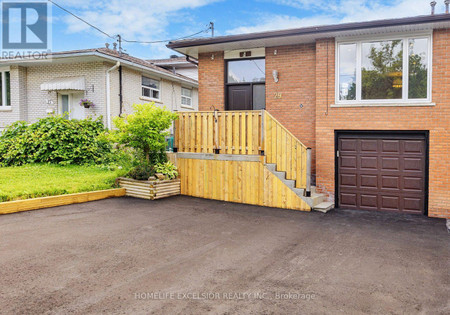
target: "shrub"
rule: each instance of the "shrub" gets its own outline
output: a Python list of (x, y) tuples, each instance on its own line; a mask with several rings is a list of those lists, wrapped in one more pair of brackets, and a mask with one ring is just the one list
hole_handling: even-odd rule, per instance
[(170, 179), (174, 179), (178, 176), (178, 172), (176, 167), (174, 164), (169, 161), (164, 163), (159, 163), (155, 165), (156, 174), (157, 173), (162, 173), (162, 174), (167, 176)]
[(16, 165), (20, 165), (32, 163), (57, 163), (62, 165), (73, 164), (98, 164), (105, 163), (105, 159), (111, 157), (112, 147), (108, 139), (101, 135), (106, 131), (100, 118), (96, 119), (68, 120), (60, 116), (54, 116), (41, 119), (36, 123), (29, 125), (25, 122), (17, 122), (6, 128), (0, 138), (0, 165), (5, 166)]
[(127, 175), (127, 176), (137, 180), (148, 180), (149, 178), (150, 177), (155, 175), (155, 168), (153, 165), (145, 164), (140, 164), (133, 168)]
[(133, 148), (143, 163), (150, 165), (167, 161), (165, 150), (166, 145), (165, 138), (168, 134), (168, 130), (173, 120), (177, 119), (178, 115), (163, 108), (155, 106), (154, 103), (148, 103), (146, 104), (133, 104), (134, 112), (124, 117), (115, 117), (113, 120), (114, 124), (117, 129), (111, 132), (111, 139), (116, 142), (130, 148)]

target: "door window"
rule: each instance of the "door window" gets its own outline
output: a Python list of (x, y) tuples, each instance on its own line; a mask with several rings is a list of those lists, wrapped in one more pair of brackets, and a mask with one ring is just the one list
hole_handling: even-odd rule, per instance
[(242, 83), (261, 82), (265, 82), (265, 59), (245, 59), (247, 60), (228, 61), (228, 76), (227, 83)]
[(62, 95), (61, 96), (61, 103), (62, 115), (66, 118), (68, 119), (69, 117), (69, 95), (65, 94), (64, 94)]

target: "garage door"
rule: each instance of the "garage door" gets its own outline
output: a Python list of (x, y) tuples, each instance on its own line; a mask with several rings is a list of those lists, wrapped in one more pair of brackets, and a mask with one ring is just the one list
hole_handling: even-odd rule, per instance
[(338, 201), (339, 207), (350, 209), (373, 210), (413, 213), (424, 213), (425, 208), (426, 162), (426, 142), (425, 135), (415, 134), (402, 134), (388, 136), (384, 135), (354, 134), (338, 134)]

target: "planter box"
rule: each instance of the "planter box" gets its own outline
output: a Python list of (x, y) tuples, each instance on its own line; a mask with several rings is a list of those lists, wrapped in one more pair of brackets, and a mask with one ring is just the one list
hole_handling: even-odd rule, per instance
[(153, 180), (149, 181), (143, 180), (136, 180), (128, 178), (121, 177), (117, 179), (120, 187), (125, 188), (126, 192), (126, 196), (136, 197), (139, 198), (152, 200), (159, 199), (171, 196), (178, 195), (181, 193), (180, 183), (180, 179), (168, 180)]

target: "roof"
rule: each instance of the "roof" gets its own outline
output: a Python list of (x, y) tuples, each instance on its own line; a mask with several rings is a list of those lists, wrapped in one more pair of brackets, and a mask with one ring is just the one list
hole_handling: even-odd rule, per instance
[(154, 64), (163, 64), (182, 63), (187, 63), (186, 57), (182, 56), (178, 57), (162, 59), (150, 59), (145, 61), (147, 61)]
[(329, 25), (316, 26), (282, 30), (253, 33), (225, 36), (206, 38), (187, 39), (169, 42), (167, 47), (184, 54), (198, 59), (198, 53), (207, 52), (240, 49), (263, 47), (270, 47), (306, 43), (312, 43), (321, 38), (342, 37), (349, 36), (401, 32), (411, 31), (430, 30), (440, 28), (450, 28), (450, 14), (436, 14), (394, 19), (390, 19)]
[[(109, 60), (115, 62), (120, 61), (123, 65), (137, 68), (155, 73), (172, 80), (175, 79), (195, 85), (197, 85), (198, 81), (182, 75), (174, 73), (145, 60), (125, 54), (120, 54), (118, 51), (106, 48), (94, 48), (90, 49), (86, 49), (66, 51), (56, 52), (49, 53), (51, 60), (56, 59), (84, 57), (95, 57)], [(23, 63), (30, 64), (42, 62), (49, 62), (30, 58), (27, 59), (19, 58), (5, 59), (1, 58), (0, 63)]]

